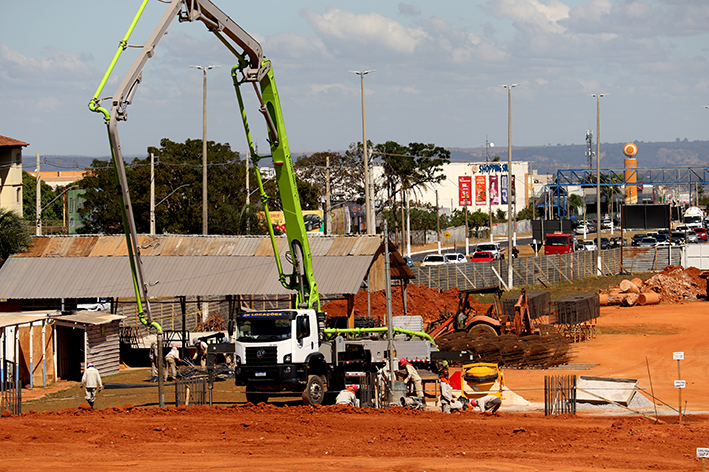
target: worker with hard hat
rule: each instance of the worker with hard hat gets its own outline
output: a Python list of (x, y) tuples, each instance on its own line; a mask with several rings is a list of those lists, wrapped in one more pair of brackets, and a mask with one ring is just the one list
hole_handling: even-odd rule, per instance
[(470, 405), (477, 408), (481, 413), (485, 413), (494, 414), (500, 408), (502, 401), (500, 397), (496, 395), (489, 394), (480, 398), (474, 399), (476, 398), (470, 399)]
[(93, 363), (89, 362), (83, 374), (81, 382), (80, 388), (85, 388), (85, 398), (92, 410), (94, 407), (94, 403), (96, 399), (96, 393), (102, 390), (103, 386), (99, 371), (95, 368)]
[(356, 396), (358, 389), (358, 385), (348, 385), (344, 390), (340, 391), (336, 399), (336, 404), (353, 405), (351, 406), (359, 407), (360, 403)]
[(177, 371), (176, 362), (181, 361), (178, 349), (176, 344), (173, 344), (171, 349), (165, 357), (165, 364), (164, 381), (168, 381), (168, 373), (171, 372), (173, 380), (177, 380)]
[(206, 366), (207, 356), (207, 343), (201, 340), (196, 340), (194, 344), (195, 344), (196, 351), (192, 359), (195, 361), (199, 358), (200, 365), (203, 370)]
[(442, 412), (450, 415), (451, 411), (463, 410), (467, 409), (467, 405), (459, 398), (457, 399), (453, 397), (453, 389), (450, 383), (449, 376), (449, 372), (447, 368), (444, 368), (441, 372), (439, 377), (440, 381), (440, 399)]
[(399, 362), (399, 369), (397, 374), (407, 386), (413, 386), (416, 396), (424, 400), (424, 396), (421, 378), (416, 369), (406, 358), (401, 358)]

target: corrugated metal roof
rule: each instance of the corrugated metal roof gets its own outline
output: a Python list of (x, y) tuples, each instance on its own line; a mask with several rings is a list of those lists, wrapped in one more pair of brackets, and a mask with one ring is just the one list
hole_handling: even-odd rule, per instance
[(4, 327), (21, 325), (36, 321), (39, 321), (43, 319), (48, 319), (50, 315), (54, 314), (55, 312), (47, 313), (49, 312), (13, 312), (11, 313), (0, 313), (0, 328), (4, 328)]
[[(108, 297), (134, 297), (129, 261), (127, 257), (10, 257), (0, 270), (0, 298), (17, 299)], [(150, 284), (149, 294), (156, 297), (165, 296), (277, 295), (290, 293), (280, 283), (272, 256), (265, 257), (247, 256), (142, 256), (146, 284)], [(313, 257), (314, 272), (321, 295), (335, 295), (356, 293), (372, 261), (371, 256), (348, 256), (344, 257)]]
[(113, 321), (125, 319), (125, 316), (111, 314), (104, 312), (83, 310), (69, 315), (55, 315), (51, 317), (58, 321), (63, 321), (81, 324), (94, 325), (100, 325), (109, 323)]

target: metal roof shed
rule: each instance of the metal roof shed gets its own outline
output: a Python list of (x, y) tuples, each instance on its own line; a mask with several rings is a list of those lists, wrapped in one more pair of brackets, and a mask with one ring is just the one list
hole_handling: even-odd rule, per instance
[(120, 359), (119, 339), (120, 321), (125, 317), (104, 312), (80, 311), (70, 315), (58, 315), (52, 316), (55, 325), (56, 335), (56, 350), (58, 377), (79, 380), (87, 363), (91, 361), (103, 376), (119, 373)]

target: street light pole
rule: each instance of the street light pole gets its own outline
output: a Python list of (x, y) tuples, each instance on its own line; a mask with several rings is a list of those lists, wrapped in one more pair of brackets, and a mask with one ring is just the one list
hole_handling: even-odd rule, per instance
[(500, 85), (508, 90), (508, 97), (508, 186), (507, 195), (508, 205), (507, 220), (508, 252), (507, 256), (508, 260), (508, 289), (512, 289), (513, 285), (512, 250), (512, 207), (511, 190), (512, 176), (511, 125), (511, 89), (521, 84), (512, 84), (510, 85)]
[(213, 66), (209, 66), (188, 66), (191, 68), (199, 69), (203, 71), (203, 126), (202, 149), (202, 163), (203, 169), (202, 184), (203, 188), (202, 193), (202, 235), (208, 235), (208, 217), (207, 164), (207, 70), (220, 67), (220, 65)]
[[(492, 203), (490, 190), (490, 186), (488, 183), (488, 190), (489, 210), (489, 214), (490, 242), (493, 243), (493, 226), (492, 207)], [(485, 153), (486, 163), (489, 163), (488, 150), (489, 148), (494, 147), (494, 143), (488, 141), (487, 136), (486, 137), (486, 146)]]
[(376, 233), (375, 228), (375, 219), (373, 213), (372, 197), (370, 188), (371, 182), (371, 178), (369, 168), (369, 159), (366, 132), (365, 103), (364, 88), (364, 76), (371, 72), (375, 72), (375, 70), (367, 70), (365, 71), (349, 71), (360, 76), (361, 82), (361, 98), (362, 118), (363, 140), (363, 157), (364, 169), (365, 191), (366, 224), (367, 228), (367, 234), (371, 235)]
[(600, 180), (600, 102), (600, 98), (609, 94), (591, 94), (591, 96), (597, 98), (597, 122), (596, 145), (596, 164), (597, 162), (596, 177), (597, 183), (596, 188), (597, 210), (597, 222), (596, 226), (597, 232), (597, 273), (599, 276), (603, 276), (602, 266), (601, 243), (601, 203)]

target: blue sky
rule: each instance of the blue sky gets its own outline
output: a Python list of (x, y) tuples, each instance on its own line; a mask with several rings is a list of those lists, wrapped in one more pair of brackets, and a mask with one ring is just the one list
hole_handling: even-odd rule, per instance
[[(385, 2), (364, 0), (359, 2), (270, 0), (247, 2), (227, 0), (214, 2), (261, 43), (267, 57), (272, 59), (292, 151), (342, 150), (361, 139), (360, 81), (350, 70), (377, 70), (365, 78), (368, 139), (374, 142), (430, 142), (447, 147), (484, 147), (486, 136), (499, 148), (507, 145), (507, 93), (499, 84), (520, 83), (512, 92), (512, 145), (582, 144), (586, 129), (596, 128), (596, 101), (589, 94), (608, 93), (601, 101), (601, 142), (699, 140), (709, 139), (709, 68), (709, 4), (704, 0), (525, 0)], [(137, 1), (77, 0), (70, 2), (32, 0), (5, 3), (0, 23), (0, 134), (31, 143), (23, 154), (108, 156), (109, 150), (103, 119), (86, 108), (141, 2)], [(202, 74), (189, 65), (222, 65), (208, 72), (208, 139), (229, 144), (242, 153), (246, 148), (229, 71), (234, 61), (228, 50), (199, 23), (174, 23), (146, 67), (127, 121), (119, 125), (124, 155), (146, 156), (147, 146), (157, 146), (163, 136), (176, 141), (202, 138)], [(151, 0), (129, 43), (142, 44), (166, 9), (166, 4)], [(112, 95), (138, 50), (128, 49), (101, 95)], [(263, 147), (265, 134), (255, 101), (248, 102), (248, 113)]]

